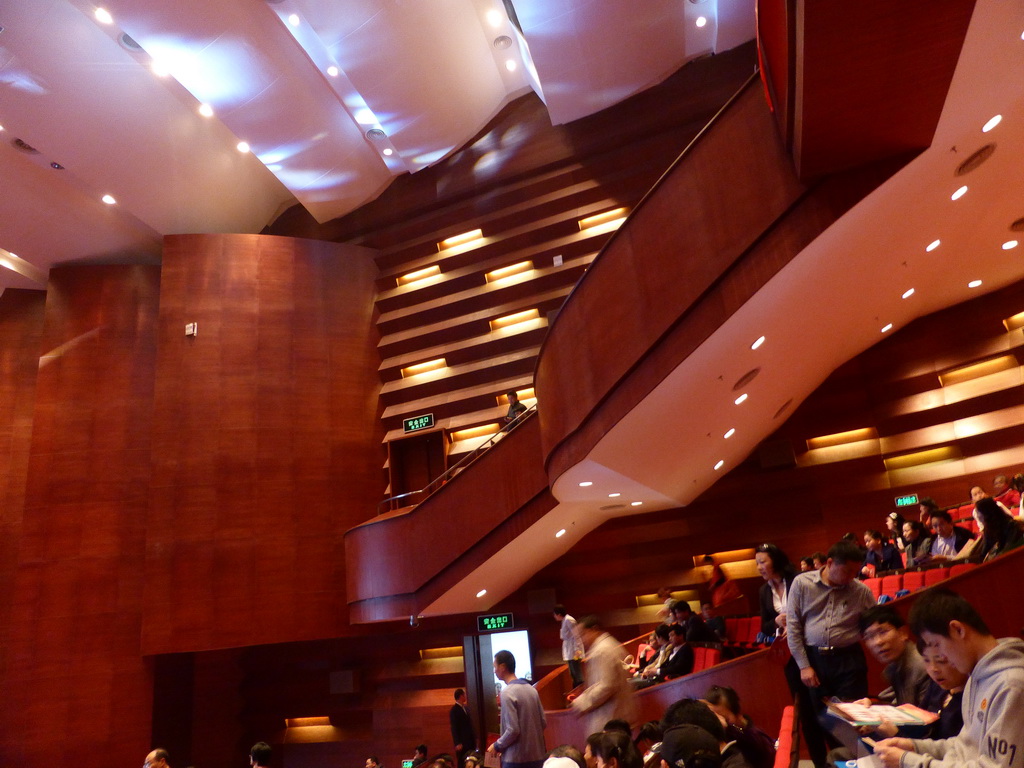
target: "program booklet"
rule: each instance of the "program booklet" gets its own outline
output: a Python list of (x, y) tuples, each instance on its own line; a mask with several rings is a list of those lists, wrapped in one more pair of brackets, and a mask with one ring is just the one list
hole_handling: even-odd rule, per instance
[(881, 724), (884, 719), (898, 726), (909, 725), (928, 725), (938, 720), (938, 714), (907, 704), (897, 706), (882, 704), (864, 705), (851, 702), (844, 702), (836, 700), (826, 702), (829, 713), (857, 726), (876, 726)]

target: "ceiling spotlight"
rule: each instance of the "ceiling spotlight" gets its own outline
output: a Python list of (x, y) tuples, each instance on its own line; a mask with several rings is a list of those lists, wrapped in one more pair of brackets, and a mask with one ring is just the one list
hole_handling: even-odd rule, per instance
[(973, 289), (981, 286), (983, 280), (977, 279), (969, 282), (968, 287)]
[(751, 349), (754, 350), (758, 349), (765, 341), (765, 336), (761, 336), (751, 345)]
[(64, 170), (64, 166), (56, 162), (51, 162), (50, 165), (51, 168), (57, 170)]
[(724, 439), (728, 439), (735, 434), (735, 428), (730, 428), (724, 435)]
[(702, 28), (706, 26), (707, 22), (707, 18), (703, 16), (699, 16), (696, 20), (695, 23), (698, 28)]
[(982, 133), (987, 133), (993, 129), (1001, 122), (1002, 116), (998, 114), (991, 118), (986, 122), (982, 128)]
[(736, 405), (739, 405), (746, 401), (748, 397), (748, 393), (743, 393), (734, 401)]
[(170, 71), (169, 66), (165, 63), (154, 59), (151, 64), (151, 69), (155, 75), (162, 78), (170, 75)]
[(487, 594), (487, 589), (483, 589), (476, 593), (476, 598), (480, 598)]
[(493, 27), (500, 27), (503, 21), (503, 16), (501, 12), (495, 9), (487, 10), (486, 17), (489, 24)]
[(339, 75), (340, 71), (338, 67), (334, 65), (332, 65), (327, 68), (327, 74), (331, 77), (336, 77)]
[(886, 333), (887, 332), (893, 328), (893, 323), (889, 323), (882, 327), (881, 331), (882, 333)]
[(94, 10), (94, 15), (97, 20), (103, 24), (108, 25), (113, 23), (113, 18), (109, 11), (101, 7), (99, 7)]
[(931, 252), (940, 246), (941, 242), (938, 238), (929, 244), (926, 248), (926, 252)]
[(1018, 246), (1018, 240), (1010, 240), (1006, 242), (1001, 245), (1003, 250), (1010, 250)]
[(915, 289), (914, 288), (910, 288), (902, 294), (902, 298), (905, 299), (909, 298), (911, 296), (915, 293)]
[(631, 501), (631, 506), (636, 507), (640, 506), (644, 503), (641, 501), (633, 501), (632, 503)]
[(395, 153), (394, 152), (391, 148), (384, 148), (382, 152), (386, 156), (391, 156)]
[(724, 460), (719, 460), (714, 466), (714, 470), (716, 471), (720, 469), (724, 466)]
[(288, 23), (292, 26), (297, 28), (300, 24), (301, 20), (298, 14), (293, 13), (288, 16)]
[(589, 487), (593, 485), (593, 481), (584, 481), (579, 483), (579, 487)]
[(955, 201), (958, 200), (965, 195), (969, 188), (965, 185), (957, 189), (951, 196), (951, 200)]
[(505, 66), (506, 70), (510, 72), (514, 72), (517, 68), (517, 63), (514, 59), (510, 59), (505, 61)]
[(198, 113), (202, 116), (208, 118), (214, 116), (214, 111), (211, 105), (204, 103), (198, 107)]
[(565, 535), (566, 531), (566, 529), (562, 528), (564, 529), (560, 529), (555, 535), (555, 538), (559, 538)]
[(105, 194), (101, 199), (103, 203), (108, 205), (112, 205), (116, 204), (116, 200), (113, 196), (109, 194)]
[(242, 141), (237, 144), (237, 150), (242, 153), (247, 153), (250, 151), (250, 147), (248, 143), (244, 141)]
[(616, 498), (621, 496), (621, 493), (617, 492), (612, 492), (614, 493), (609, 493), (608, 496), (610, 498)]

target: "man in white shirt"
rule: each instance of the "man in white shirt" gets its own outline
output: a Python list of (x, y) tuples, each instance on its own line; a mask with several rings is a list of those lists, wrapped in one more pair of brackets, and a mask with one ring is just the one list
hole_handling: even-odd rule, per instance
[(562, 643), (562, 658), (568, 665), (574, 688), (579, 687), (583, 682), (581, 663), (584, 649), (577, 627), (577, 622), (567, 611), (564, 605), (559, 604), (554, 606), (553, 613), (555, 620), (560, 622), (560, 636)]

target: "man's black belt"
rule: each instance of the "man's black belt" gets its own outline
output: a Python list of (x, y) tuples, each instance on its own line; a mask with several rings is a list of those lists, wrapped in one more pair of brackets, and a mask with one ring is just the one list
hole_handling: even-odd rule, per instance
[(812, 650), (821, 655), (837, 655), (854, 652), (855, 649), (859, 649), (860, 647), (859, 642), (845, 646), (807, 646), (808, 650)]

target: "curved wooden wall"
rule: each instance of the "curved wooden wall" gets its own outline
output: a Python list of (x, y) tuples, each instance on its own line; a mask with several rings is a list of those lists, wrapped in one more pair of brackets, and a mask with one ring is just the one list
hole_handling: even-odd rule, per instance
[(456, 583), (554, 506), (540, 458), (538, 419), (534, 416), (504, 437), (472, 465), (416, 507), (385, 514), (345, 533), (345, 562), (351, 618), (355, 622), (405, 618), (416, 614), (447, 588)]

